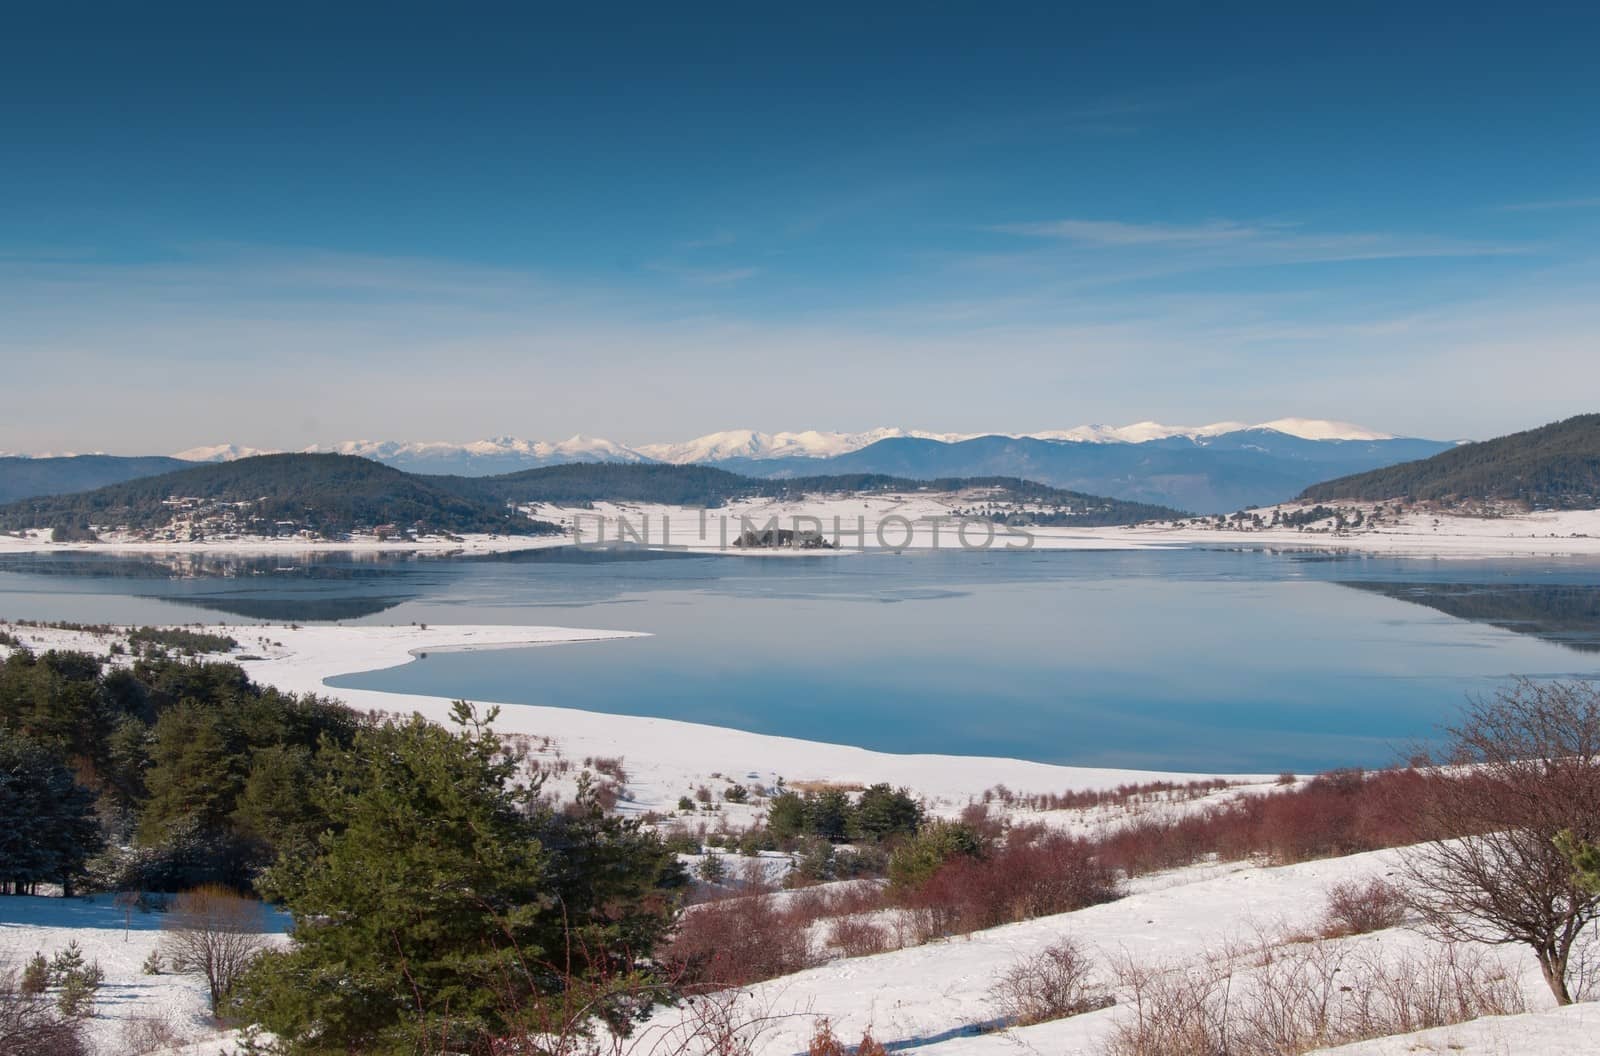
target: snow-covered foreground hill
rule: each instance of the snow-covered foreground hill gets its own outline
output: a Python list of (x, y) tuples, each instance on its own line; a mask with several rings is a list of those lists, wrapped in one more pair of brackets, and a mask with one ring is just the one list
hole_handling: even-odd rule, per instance
[[(866, 1031), (893, 1051), (911, 1049), (929, 1056), (998, 1056), (1019, 1051), (1072, 1056), (1097, 1054), (1116, 1025), (1133, 1014), (1125, 992), (1112, 1007), (1034, 1026), (994, 1030), (1001, 1013), (991, 989), (1006, 969), (1066, 938), (1091, 955), (1097, 976), (1111, 987), (1116, 966), (1168, 967), (1211, 962), (1230, 949), (1257, 949), (1287, 939), (1297, 943), (1317, 932), (1329, 888), (1341, 882), (1388, 876), (1395, 872), (1399, 851), (1384, 851), (1288, 866), (1199, 865), (1135, 880), (1127, 897), (1107, 904), (878, 955), (843, 959), (746, 989), (740, 1007), (765, 1026), (752, 1032), (756, 1056), (781, 1056), (804, 1051), (818, 1019), (827, 1018), (838, 1037), (852, 1043)], [(1489, 1022), (1437, 1032), (1467, 1045), (1447, 1051), (1484, 1054), (1597, 1052), (1587, 1035), (1600, 1021), (1600, 1005), (1575, 1013), (1525, 1016), (1547, 1040), (1545, 1048), (1504, 1048), (1504, 1040), (1531, 1030), (1518, 1024)], [(1391, 964), (1428, 954), (1436, 944), (1416, 931), (1394, 929), (1337, 941), (1351, 958)], [(1531, 956), (1516, 948), (1474, 951), (1498, 960), (1536, 1011), (1554, 1007)], [(646, 1035), (674, 1036), (683, 1013), (669, 1008), (653, 1018)], [(1357, 1045), (1340, 1052), (1430, 1051), (1402, 1048), (1370, 1050)], [(1239, 977), (1246, 983), (1258, 958), (1246, 958)]]
[[(755, 1023), (749, 1034), (752, 1056), (788, 1056), (803, 1052), (820, 1018), (849, 1044), (868, 1031), (892, 1049), (941, 1056), (1001, 1056), (1014, 1051), (1093, 1056), (1133, 1008), (1113, 976), (1119, 964), (1158, 967), (1213, 964), (1233, 950), (1241, 987), (1260, 969), (1264, 945), (1289, 951), (1310, 949), (1333, 884), (1393, 875), (1401, 852), (1392, 850), (1292, 865), (1207, 863), (1135, 879), (1119, 901), (885, 953), (842, 959), (738, 991), (736, 1000)], [(623, 754), (627, 775), (621, 810), (669, 812), (685, 791), (728, 775), (859, 783), (880, 780), (907, 785), (947, 817), (1001, 782), (1020, 793), (1109, 788), (1125, 782), (1194, 776), (1053, 767), (1007, 760), (893, 755), (686, 724), (547, 708), (509, 708), (501, 729), (534, 738), (536, 754), (565, 753), (566, 758)], [(0, 961), (16, 965), (38, 951), (49, 955), (74, 940), (106, 973), (91, 1031), (100, 1056), (137, 1052), (129, 1038), (157, 1028), (188, 1044), (174, 1051), (200, 1056), (227, 1050), (229, 1035), (209, 1025), (199, 977), (143, 974), (144, 959), (159, 945), (159, 915), (126, 913), (104, 894), (91, 899), (0, 897)], [(295, 691), (322, 691), (327, 675), (403, 662), (415, 650), (577, 642), (618, 633), (516, 627), (251, 627), (224, 628), (255, 658), (243, 662), (254, 679)], [(1532, 1012), (1341, 1049), (1345, 1053), (1453, 1052), (1476, 1056), (1553, 1056), (1595, 1051), (1600, 1005), (1555, 1011), (1530, 954), (1511, 947), (1473, 951), (1499, 963)], [(1068, 938), (1091, 958), (1094, 974), (1116, 993), (1118, 1004), (1061, 1020), (1002, 1030), (994, 985), (1002, 972)], [(1412, 929), (1327, 940), (1338, 955), (1381, 970), (1429, 954), (1435, 943)], [(1031, 813), (1016, 807), (1018, 818), (1086, 834), (1116, 826), (1130, 816), (1122, 806)], [(116, 634), (4, 625), (31, 648), (77, 648), (106, 653)], [(664, 1040), (681, 1036), (684, 1008), (661, 1009), (624, 1051), (630, 1056), (661, 1056)], [(346, 695), (353, 706), (444, 717), (447, 701), (363, 691)], [(1129, 809), (1181, 813), (1222, 797), (1261, 794), (1271, 783), (1258, 777), (1189, 799), (1152, 800)], [(715, 815), (734, 827), (750, 822), (759, 808), (728, 803)]]
[[(755, 1056), (787, 1056), (804, 1051), (818, 1020), (828, 1018), (839, 1037), (851, 1042), (867, 1030), (895, 1051), (912, 1050), (932, 1056), (1000, 1056), (1017, 1052), (1091, 1056), (1131, 1009), (1126, 1000), (1105, 1009), (1035, 1026), (995, 1030), (996, 1000), (989, 990), (1005, 969), (1067, 936), (1092, 955), (1097, 972), (1108, 978), (1117, 963), (1172, 965), (1218, 957), (1227, 946), (1257, 945), (1266, 939), (1314, 929), (1331, 884), (1391, 873), (1397, 852), (1388, 851), (1284, 867), (1200, 865), (1140, 879), (1127, 897), (1113, 903), (884, 954), (839, 960), (741, 991), (740, 1002), (762, 1024), (751, 1031)], [(37, 951), (52, 952), (74, 939), (107, 973), (91, 1032), (103, 1056), (131, 1052), (126, 1039), (147, 1023), (161, 1023), (194, 1052), (226, 1051), (229, 1035), (209, 1025), (203, 983), (197, 976), (145, 975), (140, 966), (160, 942), (159, 915), (133, 913), (131, 927), (108, 895), (86, 900), (33, 897), (0, 898), (0, 956), (18, 961)], [(1334, 1050), (1342, 1054), (1447, 1052), (1470, 1056), (1563, 1056), (1596, 1051), (1600, 1004), (1553, 1010), (1529, 956), (1509, 948), (1492, 952), (1525, 993), (1532, 1013), (1430, 1030), (1412, 1038), (1367, 1042)], [(1409, 930), (1396, 929), (1344, 940), (1352, 955), (1392, 961), (1427, 951), (1431, 941)], [(672, 1034), (684, 1011), (665, 1008), (638, 1034), (629, 1051), (642, 1056)]]

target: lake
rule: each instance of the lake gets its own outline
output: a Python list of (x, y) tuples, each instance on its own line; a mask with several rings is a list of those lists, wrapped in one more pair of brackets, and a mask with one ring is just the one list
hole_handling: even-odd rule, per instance
[(1059, 763), (1221, 771), (1315, 770), (1392, 762), (1435, 733), (1470, 693), (1491, 692), (1511, 677), (1600, 677), (1600, 563), (1581, 559), (1463, 560), (1220, 548), (1161, 551), (855, 554), (783, 559), (559, 550), (474, 559), (329, 555), (262, 559), (51, 554), (0, 558), (0, 616), (92, 622), (303, 621), (549, 624), (652, 632), (653, 637), (548, 648), (436, 653), (402, 668), (341, 676), (330, 685), (675, 718), (890, 751), (996, 755)]

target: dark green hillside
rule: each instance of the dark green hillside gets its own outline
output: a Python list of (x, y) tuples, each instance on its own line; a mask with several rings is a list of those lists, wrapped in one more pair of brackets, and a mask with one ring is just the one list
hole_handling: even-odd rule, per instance
[(1425, 459), (1335, 479), (1307, 488), (1299, 497), (1305, 501), (1401, 499), (1450, 503), (1468, 501), (1519, 501), (1534, 507), (1575, 509), (1600, 507), (1600, 414), (1589, 414), (1479, 443), (1465, 444)]
[(167, 499), (193, 498), (207, 515), (234, 519), (253, 533), (271, 533), (276, 522), (290, 522), (287, 532), (302, 528), (331, 537), (359, 528), (391, 524), (406, 528), (417, 525), (431, 531), (537, 534), (557, 529), (507, 510), (502, 503), (470, 492), (464, 494), (435, 479), (415, 476), (363, 458), (332, 454), (276, 454), (200, 466), (105, 487), (86, 493), (29, 499), (0, 506), (0, 529), (53, 528), (75, 529), (90, 525), (112, 525), (151, 530), (169, 525), (177, 512)]
[(1053, 487), (1014, 477), (943, 478), (927, 480), (863, 473), (760, 480), (709, 467), (650, 464), (585, 463), (533, 469), (512, 474), (480, 478), (432, 478), (455, 490), (503, 502), (584, 505), (600, 500), (716, 508), (735, 500), (749, 498), (796, 498), (809, 494), (929, 491), (951, 492), (977, 488), (994, 489), (994, 502), (1022, 502), (1057, 507), (1061, 510), (1034, 516), (1031, 522), (1102, 526), (1172, 518), (1184, 515), (1168, 507), (1111, 499)]

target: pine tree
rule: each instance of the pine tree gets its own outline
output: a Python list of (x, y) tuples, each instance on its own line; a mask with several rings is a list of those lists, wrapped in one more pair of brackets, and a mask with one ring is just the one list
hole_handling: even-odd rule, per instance
[(924, 819), (921, 805), (903, 788), (896, 790), (885, 784), (876, 784), (866, 789), (860, 794), (853, 822), (853, 832), (868, 840), (881, 840), (894, 835), (911, 835), (916, 833)]
[(1600, 892), (1600, 844), (1592, 843), (1578, 839), (1572, 832), (1568, 831), (1559, 835), (1556, 840), (1558, 848), (1571, 860), (1577, 879), (1578, 884), (1590, 891)]
[(491, 1038), (537, 1012), (541, 999), (588, 975), (636, 973), (672, 917), (671, 887), (682, 875), (659, 841), (635, 826), (600, 817), (594, 804), (581, 804), (575, 816), (552, 815), (538, 807), (534, 789), (515, 783), (518, 765), (464, 703), (457, 708), (460, 733), (421, 720), (389, 721), (361, 731), (349, 748), (330, 752), (328, 776), (317, 790), (333, 826), (307, 861), (285, 856), (262, 880), (263, 889), (285, 902), (295, 919), (293, 947), (264, 955), (240, 985), (248, 1015), (283, 1038), (292, 1052), (483, 1051)]
[(149, 794), (140, 824), (140, 840), (149, 845), (160, 841), (178, 823), (192, 818), (200, 832), (220, 831), (233, 810), (242, 781), (238, 770), (242, 762), (231, 752), (219, 709), (187, 701), (164, 712), (156, 724), (151, 754), (152, 766), (145, 778)]
[(85, 861), (104, 845), (94, 813), (94, 794), (76, 783), (71, 772), (48, 749), (29, 740), (0, 732), (0, 891), (30, 892), (38, 883), (59, 882), (70, 895), (74, 880), (83, 874)]
[(50, 980), (52, 985), (61, 986), (72, 976), (79, 974), (85, 970), (85, 963), (81, 948), (76, 940), (70, 940), (66, 947), (56, 953), (50, 963)]

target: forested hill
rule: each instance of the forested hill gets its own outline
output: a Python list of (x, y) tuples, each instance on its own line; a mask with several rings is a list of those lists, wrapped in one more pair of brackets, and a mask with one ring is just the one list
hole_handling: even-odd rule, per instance
[(0, 506), (0, 530), (57, 528), (69, 539), (94, 526), (167, 533), (283, 535), (307, 531), (329, 537), (382, 526), (430, 531), (532, 534), (557, 531), (555, 526), (514, 512), (510, 504), (586, 505), (599, 501), (714, 507), (749, 498), (800, 498), (806, 495), (928, 491), (963, 493), (962, 505), (1002, 519), (1032, 523), (1104, 526), (1181, 516), (1167, 507), (1092, 496), (1011, 477), (945, 478), (923, 481), (871, 473), (766, 480), (697, 465), (578, 463), (479, 478), (414, 475), (361, 457), (331, 454), (276, 454), (195, 466), (80, 493), (29, 498)]
[(0, 503), (7, 503), (32, 496), (53, 495), (84, 491), (130, 480), (183, 469), (192, 464), (170, 457), (125, 457), (106, 455), (79, 455), (60, 457), (0, 457)]
[(1587, 414), (1519, 433), (1457, 447), (1425, 459), (1335, 479), (1307, 488), (1299, 498), (1306, 501), (1402, 499), (1451, 503), (1479, 501), (1517, 501), (1536, 507), (1571, 509), (1600, 507), (1600, 414)]
[(207, 534), (227, 528), (253, 534), (285, 534), (304, 529), (327, 537), (387, 524), (430, 531), (532, 534), (557, 531), (556, 527), (515, 513), (493, 499), (452, 489), (446, 480), (411, 475), (364, 458), (332, 454), (276, 454), (192, 467), (77, 494), (30, 498), (0, 506), (0, 529), (58, 528), (73, 531), (93, 525), (127, 526), (132, 529), (161, 529), (178, 522), (214, 525)]
[(699, 465), (580, 463), (533, 469), (494, 477), (468, 478), (424, 478), (450, 482), (447, 486), (491, 501), (583, 505), (599, 501), (640, 502), (715, 508), (743, 498), (798, 498), (811, 494), (936, 491), (941, 492), (986, 491), (985, 500), (1037, 506), (1034, 523), (1067, 523), (1091, 527), (1134, 523), (1184, 516), (1181, 512), (1164, 506), (1118, 500), (1061, 489), (1014, 477), (980, 477), (919, 480), (880, 474), (844, 474), (761, 480)]

